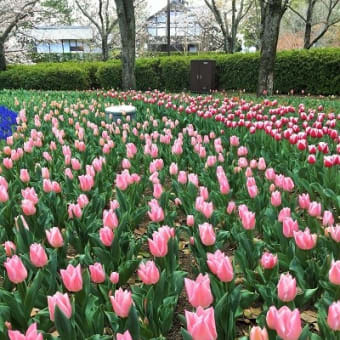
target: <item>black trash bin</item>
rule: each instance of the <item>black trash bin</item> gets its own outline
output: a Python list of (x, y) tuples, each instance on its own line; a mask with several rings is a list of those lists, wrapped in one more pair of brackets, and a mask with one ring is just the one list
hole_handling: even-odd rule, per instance
[(215, 84), (216, 60), (193, 60), (191, 61), (190, 84), (190, 89), (192, 92), (205, 93), (215, 89)]

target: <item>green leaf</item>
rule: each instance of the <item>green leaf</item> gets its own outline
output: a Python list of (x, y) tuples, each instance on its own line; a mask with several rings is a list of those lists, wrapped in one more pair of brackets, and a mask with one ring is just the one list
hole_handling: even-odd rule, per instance
[(59, 308), (56, 304), (54, 316), (55, 316), (55, 324), (61, 340), (65, 340), (76, 339), (74, 332), (74, 330), (70, 320), (69, 320)]
[(181, 332), (183, 339), (184, 340), (193, 340), (193, 339), (189, 333), (188, 332), (188, 331), (183, 328), (181, 328)]
[(40, 288), (43, 278), (43, 271), (39, 270), (34, 279), (31, 285), (27, 290), (26, 296), (25, 297), (24, 306), (25, 310), (26, 318), (29, 319), (31, 312), (32, 309), (34, 305), (34, 301), (35, 301), (38, 295), (38, 292)]
[(139, 327), (138, 317), (136, 309), (134, 305), (133, 304), (130, 310), (126, 324), (126, 326), (130, 333), (133, 340), (140, 340), (140, 325)]

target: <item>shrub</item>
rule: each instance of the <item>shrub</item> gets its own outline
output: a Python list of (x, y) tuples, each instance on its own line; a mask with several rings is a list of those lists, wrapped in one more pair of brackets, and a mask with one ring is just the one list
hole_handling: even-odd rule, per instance
[(121, 87), (122, 79), (122, 74), (121, 63), (119, 62), (107, 62), (99, 66), (97, 71), (95, 75), (96, 77), (97, 82), (101, 88), (103, 88), (107, 89), (114, 88), (116, 89)]
[[(218, 88), (228, 90), (232, 89), (256, 92), (259, 63), (259, 53), (236, 53), (231, 55), (213, 53), (201, 55), (141, 58), (136, 60), (136, 84), (138, 90), (159, 89), (178, 92), (189, 88), (190, 61), (194, 59), (216, 59), (216, 83)], [(8, 70), (0, 73), (0, 88), (48, 89), (53, 90), (71, 90), (91, 88), (120, 88), (122, 80), (120, 61), (111, 61), (107, 62), (69, 62), (56, 64), (47, 63), (30, 66), (10, 66)], [(334, 95), (340, 95), (340, 48), (329, 49), (295, 50), (278, 52), (275, 65), (274, 88), (281, 93), (286, 93), (293, 89), (297, 93), (303, 92), (313, 94)]]
[(8, 70), (0, 73), (0, 88), (15, 88), (30, 89), (53, 90), (80, 90), (87, 89), (89, 86), (88, 74), (80, 68), (72, 65), (62, 64), (56, 64), (40, 63), (42, 64), (31, 66), (17, 66), (9, 68)]

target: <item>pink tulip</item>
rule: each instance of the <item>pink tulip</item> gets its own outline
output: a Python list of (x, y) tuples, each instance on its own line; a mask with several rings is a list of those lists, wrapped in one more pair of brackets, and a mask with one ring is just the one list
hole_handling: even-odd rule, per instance
[(99, 232), (100, 239), (104, 246), (109, 247), (111, 246), (114, 239), (114, 234), (111, 228), (106, 226), (102, 228), (101, 228)]
[(110, 280), (113, 284), (117, 284), (119, 281), (119, 273), (115, 272), (112, 272), (110, 275)]
[(300, 249), (307, 250), (309, 250), (315, 247), (317, 240), (317, 235), (315, 234), (311, 234), (309, 228), (307, 228), (303, 231), (295, 231), (293, 232), (295, 241), (297, 245)]
[(255, 213), (248, 211), (246, 211), (243, 215), (241, 219), (242, 224), (245, 230), (250, 230), (255, 228), (256, 221), (255, 217)]
[(81, 209), (82, 209), (86, 206), (88, 205), (89, 201), (88, 197), (84, 194), (80, 194), (77, 200), (77, 202)]
[(248, 193), (251, 198), (255, 198), (256, 197), (258, 193), (258, 189), (256, 185), (251, 185), (253, 186), (249, 186), (247, 187)]
[(29, 173), (27, 169), (20, 169), (20, 179), (23, 183), (27, 183), (31, 180), (30, 179)]
[(340, 285), (340, 260), (336, 261), (333, 260), (331, 266), (331, 268), (329, 272), (329, 280), (332, 284), (336, 285)]
[(309, 206), (308, 211), (309, 215), (315, 217), (321, 216), (321, 204), (316, 202), (311, 202)]
[(75, 217), (79, 219), (82, 215), (82, 210), (79, 204), (70, 204), (68, 208), (68, 214), (70, 219), (74, 218)]
[(28, 200), (32, 202), (34, 205), (38, 203), (39, 199), (34, 189), (35, 188), (27, 188), (21, 191), (24, 200)]
[(153, 237), (152, 239), (148, 239), (148, 243), (151, 254), (156, 257), (164, 257), (168, 252), (168, 240), (164, 235), (159, 232), (155, 232), (153, 233)]
[(278, 311), (273, 305), (269, 310), (267, 314), (267, 323), (269, 328), (275, 329), (278, 335), (284, 340), (298, 340), (302, 331), (300, 313), (298, 309), (292, 311), (286, 306), (281, 307)]
[(15, 254), (16, 248), (15, 244), (11, 241), (7, 241), (3, 244), (5, 251), (6, 255), (9, 257), (13, 255), (14, 252)]
[(271, 269), (275, 267), (277, 263), (277, 255), (274, 255), (268, 252), (264, 252), (262, 255), (260, 262), (262, 267), (265, 269)]
[(207, 262), (208, 266), (212, 273), (216, 275), (222, 282), (231, 282), (234, 276), (233, 268), (230, 259), (226, 255), (219, 250), (218, 250), (214, 253), (207, 253)]
[(273, 193), (272, 191), (271, 198), (271, 204), (276, 207), (281, 205), (281, 195), (280, 191), (274, 191)]
[(187, 225), (191, 227), (194, 226), (195, 220), (194, 221), (194, 216), (192, 215), (187, 215), (186, 222)]
[(49, 179), (50, 175), (49, 173), (49, 169), (45, 167), (43, 167), (42, 169), (41, 167), (42, 177), (44, 179)]
[(284, 177), (282, 184), (282, 187), (284, 191), (286, 191), (291, 192), (294, 188), (294, 184), (293, 180), (289, 177)]
[(286, 208), (282, 208), (280, 212), (279, 211), (278, 220), (279, 222), (283, 222), (285, 219), (286, 218), (291, 216), (291, 212), (290, 208), (284, 207)]
[(184, 185), (185, 184), (187, 183), (187, 175), (185, 171), (179, 171), (178, 177), (178, 181), (179, 183)]
[(266, 169), (266, 163), (264, 159), (265, 158), (260, 157), (262, 158), (259, 158), (258, 165), (257, 164), (258, 170), (260, 170), (262, 171)]
[(47, 193), (49, 193), (53, 191), (53, 189), (52, 182), (48, 179), (44, 179), (43, 182), (43, 191)]
[(112, 229), (114, 229), (118, 227), (119, 223), (117, 216), (115, 212), (110, 210), (104, 210), (103, 213), (103, 223), (104, 227), (106, 226)]
[(85, 192), (90, 191), (94, 185), (94, 178), (92, 176), (88, 175), (81, 175), (83, 176), (78, 176), (79, 181), (80, 185), (80, 189)]
[(10, 169), (13, 167), (13, 163), (12, 159), (8, 158), (4, 158), (3, 160), (3, 164), (5, 168)]
[(153, 196), (155, 199), (159, 199), (161, 196), (163, 192), (163, 189), (161, 184), (154, 184), (153, 187)]
[(325, 210), (323, 216), (323, 220), (322, 222), (323, 226), (332, 226), (334, 223), (334, 219), (333, 215), (331, 211)]
[(213, 207), (213, 203), (211, 202), (203, 202), (201, 206), (199, 211), (208, 219), (212, 216), (214, 208)]
[(57, 227), (54, 227), (50, 229), (45, 231), (47, 239), (50, 245), (54, 248), (58, 248), (62, 247), (64, 243), (62, 235), (60, 231)]
[(205, 246), (210, 246), (214, 244), (215, 244), (216, 238), (216, 236), (212, 225), (208, 223), (202, 223), (204, 224), (200, 224), (199, 227), (200, 238), (202, 242)]
[(336, 225), (335, 227), (330, 227), (330, 233), (333, 240), (338, 243), (340, 242), (340, 225)]
[(236, 205), (234, 201), (230, 201), (228, 204), (227, 208), (227, 212), (229, 215), (233, 212), (236, 211)]
[(8, 330), (8, 335), (10, 340), (43, 340), (43, 335), (37, 331), (37, 323), (34, 323), (30, 325), (30, 326), (27, 330), (25, 335), (18, 331)]
[(78, 159), (74, 158), (72, 158), (71, 161), (71, 165), (73, 170), (76, 171), (80, 170), (81, 169), (81, 165)]
[(62, 280), (67, 290), (71, 292), (77, 292), (81, 290), (82, 290), (83, 283), (81, 269), (80, 264), (79, 264), (75, 267), (70, 264), (66, 267), (66, 271), (65, 269), (60, 270), (60, 275), (61, 273)]
[(329, 307), (328, 311), (328, 315), (327, 322), (330, 328), (334, 331), (339, 332), (340, 330), (340, 301), (336, 301), (338, 302), (333, 302)]
[(248, 154), (248, 150), (247, 147), (243, 146), (240, 146), (237, 151), (237, 155), (240, 157), (242, 156), (246, 156)]
[(192, 336), (193, 340), (217, 340), (217, 335), (214, 315), (214, 311), (213, 306), (205, 310), (199, 306), (196, 312), (191, 312), (185, 311), (185, 315), (186, 319), (188, 332)]
[(200, 273), (196, 279), (197, 280), (191, 280), (187, 278), (184, 279), (185, 283), (185, 286), (189, 301), (192, 306), (196, 308), (200, 306), (204, 308), (209, 307), (213, 301), (213, 297), (211, 292), (209, 274), (204, 275)]
[(119, 333), (117, 333), (116, 340), (133, 340), (129, 332), (129, 330), (126, 330), (123, 334)]
[(52, 191), (56, 193), (60, 193), (61, 191), (61, 187), (59, 183), (55, 181), (53, 181), (52, 184)]
[(63, 294), (59, 292), (56, 292), (53, 296), (49, 296), (47, 297), (48, 301), (48, 307), (51, 321), (54, 321), (54, 315), (57, 305), (60, 310), (65, 316), (66, 318), (70, 319), (72, 315), (72, 307), (67, 293)]
[(295, 232), (299, 231), (298, 222), (293, 220), (291, 217), (286, 217), (283, 221), (283, 233), (286, 238), (289, 238), (294, 237), (294, 232)]
[(151, 221), (156, 222), (160, 222), (164, 220), (164, 212), (162, 208), (159, 205), (158, 201), (157, 201), (154, 199), (148, 203), (148, 204), (151, 209), (151, 211), (148, 211), (148, 214)]
[(274, 169), (270, 168), (268, 168), (265, 172), (265, 176), (267, 180), (272, 181), (274, 181), (276, 177), (276, 175)]
[(307, 210), (309, 209), (310, 201), (309, 195), (308, 193), (306, 194), (302, 194), (298, 196), (298, 202), (301, 209), (307, 209)]
[(36, 213), (36, 209), (34, 203), (32, 201), (25, 199), (23, 201), (22, 199), (21, 207), (24, 215), (29, 216), (34, 215)]
[(203, 201), (205, 201), (209, 199), (209, 192), (207, 187), (201, 186), (199, 188), (199, 196), (203, 198)]
[(252, 327), (251, 331), (250, 332), (250, 340), (268, 340), (269, 338), (266, 328), (261, 329), (261, 328), (257, 326), (258, 327)]
[(0, 203), (4, 203), (8, 201), (9, 197), (6, 187), (2, 185), (0, 185)]
[(239, 138), (236, 136), (231, 136), (230, 139), (230, 145), (236, 147), (239, 145)]
[(171, 163), (169, 170), (170, 175), (174, 176), (175, 175), (178, 173), (178, 167), (176, 163)]
[(92, 282), (100, 284), (98, 283), (101, 283), (105, 281), (106, 274), (101, 264), (97, 262), (93, 265), (91, 265), (89, 266), (90, 274)]
[(149, 285), (155, 284), (159, 281), (160, 275), (159, 271), (157, 267), (154, 262), (155, 261), (148, 261), (145, 263), (141, 263), (137, 272), (140, 279), (144, 284)]
[(137, 152), (137, 148), (136, 148), (135, 144), (131, 143), (130, 143), (126, 144), (126, 146), (127, 158), (131, 158), (130, 159), (134, 157)]
[(74, 177), (72, 172), (70, 168), (66, 168), (64, 172), (65, 176), (69, 178), (71, 180), (73, 180)]
[(27, 271), (25, 267), (20, 258), (16, 255), (15, 255), (11, 258), (7, 258), (6, 262), (4, 262), (4, 265), (6, 269), (8, 277), (10, 281), (16, 284), (23, 282), (27, 277)]
[(131, 306), (133, 301), (132, 300), (131, 292), (130, 292), (126, 290), (122, 290), (122, 288), (119, 288), (119, 289), (115, 291), (115, 293), (114, 297), (110, 296), (111, 303), (114, 311), (119, 317), (124, 318), (128, 317)]
[(42, 244), (35, 243), (30, 245), (30, 259), (32, 263), (35, 267), (43, 267), (47, 264), (48, 260), (47, 255), (44, 249), (41, 245)]
[(280, 279), (277, 286), (278, 290), (278, 296), (280, 300), (285, 302), (289, 302), (294, 300), (297, 293), (296, 284), (296, 279), (292, 277), (289, 273), (285, 274), (281, 274)]
[(197, 174), (191, 173), (189, 174), (188, 175), (188, 182), (191, 183), (197, 187), (199, 186), (199, 182)]

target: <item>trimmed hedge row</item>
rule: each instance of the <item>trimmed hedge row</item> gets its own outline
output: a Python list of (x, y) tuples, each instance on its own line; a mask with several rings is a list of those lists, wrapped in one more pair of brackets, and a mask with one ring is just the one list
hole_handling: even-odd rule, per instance
[[(189, 89), (190, 60), (206, 58), (215, 59), (217, 64), (216, 80), (218, 88), (228, 90), (244, 90), (248, 92), (255, 92), (256, 90), (259, 62), (259, 53), (236, 53), (231, 55), (215, 54), (195, 56), (178, 56), (136, 59), (136, 72), (137, 90), (160, 89), (176, 92)], [(55, 64), (51, 63), (46, 63), (30, 66), (10, 66), (8, 70), (0, 73), (0, 88), (15, 88), (51, 90), (79, 90), (91, 88), (121, 88), (121, 66), (120, 61), (111, 61), (109, 62), (71, 62)], [(275, 89), (282, 93), (286, 93), (292, 90), (296, 93), (303, 91), (310, 94), (340, 95), (340, 48), (327, 49), (297, 50), (278, 52), (275, 67)]]

